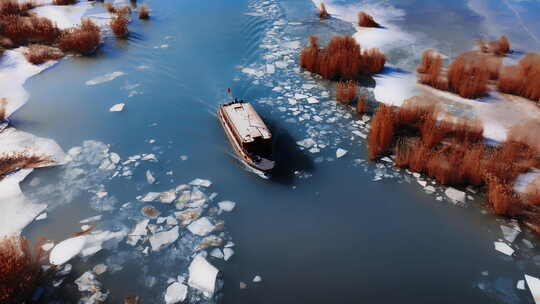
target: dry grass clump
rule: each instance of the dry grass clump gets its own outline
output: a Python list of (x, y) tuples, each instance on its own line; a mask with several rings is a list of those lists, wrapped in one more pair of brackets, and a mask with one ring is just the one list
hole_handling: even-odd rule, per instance
[(37, 65), (53, 60), (57, 60), (63, 57), (65, 55), (58, 49), (50, 46), (33, 44), (29, 46), (27, 50), (24, 54), (27, 60), (31, 63)]
[(150, 12), (148, 6), (145, 4), (144, 4), (140, 6), (139, 11), (139, 19), (146, 20), (150, 18)]
[(53, 0), (53, 4), (56, 5), (71, 5), (77, 3), (77, 0)]
[(370, 133), (368, 137), (368, 158), (373, 161), (385, 153), (390, 149), (394, 139), (395, 127), (394, 120), (395, 122), (395, 111), (393, 107), (381, 104), (377, 109), (372, 119)]
[(425, 50), (422, 55), (422, 60), (421, 64), (417, 67), (417, 72), (421, 74), (419, 77), (419, 82), (433, 87), (442, 90), (448, 90), (448, 81), (441, 76), (441, 71), (443, 64), (443, 56), (437, 53), (432, 50)]
[(121, 15), (117, 15), (112, 19), (110, 23), (110, 27), (116, 37), (120, 38), (124, 38), (126, 37), (128, 33), (128, 29), (127, 25), (129, 21), (125, 16)]
[(489, 53), (493, 54), (497, 56), (503, 56), (508, 53), (510, 52), (510, 44), (509, 40), (507, 36), (503, 35), (497, 40), (491, 41), (487, 43), (482, 39), (478, 40), (477, 43), (478, 44), (481, 51), (485, 53)]
[(356, 96), (356, 84), (352, 81), (348, 80), (350, 81), (341, 82), (341, 81), (336, 84), (336, 97), (337, 101), (344, 103), (349, 103), (353, 101)]
[(24, 45), (32, 43), (53, 44), (60, 35), (60, 31), (49, 19), (45, 18), (32, 16), (30, 17), (24, 17), (15, 15), (0, 16), (0, 36), (7, 38), (15, 45)]
[(97, 47), (101, 41), (101, 33), (99, 27), (89, 19), (83, 19), (80, 26), (75, 28), (71, 28), (64, 31), (61, 36), (58, 43), (59, 47), (65, 52), (71, 52), (81, 54), (89, 54), (93, 52)]
[(362, 95), (358, 98), (356, 106), (356, 112), (357, 114), (361, 114), (365, 113), (368, 109), (367, 99), (366, 96)]
[(475, 52), (465, 52), (459, 56), (449, 65), (448, 72), (448, 81), (449, 89), (463, 97), (468, 98), (475, 98), (485, 96), (487, 91), (487, 84), (490, 77), (490, 73), (486, 59), (484, 56)]
[(0, 120), (4, 120), (6, 117), (6, 113), (7, 99), (5, 98), (0, 98)]
[(321, 3), (319, 11), (319, 18), (321, 19), (325, 19), (329, 18), (329, 13), (327, 11), (324, 3)]
[(130, 7), (126, 5), (121, 8), (116, 10), (116, 14), (121, 15), (127, 16), (127, 15), (131, 14), (132, 11)]
[(34, 155), (30, 155), (25, 152), (17, 152), (15, 153), (5, 153), (0, 156), (0, 178), (6, 174), (15, 170), (25, 168), (33, 168), (49, 164), (52, 162), (49, 158), (41, 156)]
[(111, 2), (105, 2), (103, 5), (106, 10), (110, 13), (112, 13), (110, 14), (116, 13), (116, 8), (115, 8), (113, 3)]
[(519, 61), (518, 65), (514, 66), (504, 67), (501, 72), (497, 86), (501, 92), (518, 95), (536, 101), (540, 101), (540, 53), (529, 53)]
[(348, 36), (336, 36), (332, 38), (326, 48), (319, 48), (317, 36), (310, 36), (310, 45), (302, 50), (300, 57), (300, 61), (301, 67), (311, 72), (319, 74), (325, 79), (338, 80), (356, 80), (362, 75), (371, 75), (380, 72), (384, 66), (386, 58), (379, 50), (375, 49), (365, 50), (362, 52), (360, 47), (352, 37)]
[(40, 265), (40, 261), (43, 256), (43, 251), (40, 249), (34, 254), (28, 242), (25, 238), (16, 236), (4, 237), (0, 239), (0, 303), (13, 304), (25, 303), (32, 296), (40, 281), (43, 277), (43, 273)]
[(374, 20), (372, 16), (362, 11), (358, 13), (358, 25), (362, 27), (379, 27), (380, 25), (375, 21)]
[(29, 16), (28, 11), (38, 6), (36, 3), (32, 1), (28, 1), (19, 3), (17, 0), (0, 0), (0, 16), (11, 15)]

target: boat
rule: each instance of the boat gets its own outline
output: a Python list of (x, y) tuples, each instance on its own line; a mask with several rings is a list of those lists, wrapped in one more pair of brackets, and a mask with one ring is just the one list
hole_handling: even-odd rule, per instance
[(255, 110), (252, 105), (247, 102), (241, 100), (239, 101), (235, 99), (234, 101), (221, 105), (218, 110), (218, 118), (237, 156), (248, 166), (267, 174), (272, 170), (275, 164), (272, 158), (273, 147), (272, 142), (272, 135), (262, 119)]

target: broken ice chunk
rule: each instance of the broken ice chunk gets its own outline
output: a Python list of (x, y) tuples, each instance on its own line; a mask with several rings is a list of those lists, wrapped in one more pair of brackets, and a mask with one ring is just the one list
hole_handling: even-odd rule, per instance
[(154, 184), (156, 180), (152, 173), (150, 172), (152, 171), (147, 170), (146, 173), (146, 179), (149, 184)]
[(197, 186), (208, 187), (212, 184), (211, 181), (204, 179), (197, 178), (195, 179), (189, 183), (190, 185)]
[(459, 202), (465, 202), (466, 198), (466, 193), (462, 191), (456, 189), (452, 187), (449, 187), (445, 192), (446, 196), (452, 200), (452, 201)]
[(312, 96), (312, 97), (307, 98), (308, 103), (310, 104), (314, 104), (319, 103), (319, 100), (316, 98)]
[(258, 275), (256, 275), (253, 279), (252, 281), (255, 283), (261, 282), (262, 281), (262, 277)]
[(173, 202), (176, 198), (176, 194), (175, 190), (169, 190), (171, 191), (162, 192), (159, 197), (160, 202), (169, 204)]
[(297, 145), (301, 146), (307, 149), (311, 147), (316, 144), (315, 140), (314, 140), (311, 138), (306, 138), (306, 139), (299, 141), (297, 141)]
[(514, 249), (513, 249), (505, 243), (501, 242), (494, 242), (495, 249), (500, 252), (506, 255), (510, 256), (514, 253)]
[(525, 279), (529, 288), (530, 291), (536, 304), (540, 304), (540, 279), (525, 274)]
[(501, 225), (500, 227), (502, 231), (504, 239), (511, 243), (514, 242), (518, 235), (519, 235), (521, 231), (519, 227), (519, 225), (510, 227), (512, 226)]
[(523, 280), (519, 280), (516, 285), (517, 289), (524, 290), (525, 288), (525, 283), (524, 285), (525, 281)]
[(227, 261), (234, 255), (234, 250), (232, 248), (228, 248), (228, 247), (223, 249), (224, 256), (224, 260)]
[(117, 104), (113, 106), (108, 110), (111, 112), (119, 112), (123, 111), (125, 104), (123, 103), (119, 103), (121, 104)]
[(49, 256), (49, 260), (50, 264), (55, 265), (61, 265), (67, 262), (80, 253), (83, 249), (86, 243), (86, 236), (79, 236), (71, 238), (65, 240), (56, 245), (52, 250)]
[(178, 238), (179, 234), (179, 230), (178, 226), (176, 226), (170, 230), (162, 232), (157, 233), (153, 235), (149, 238), (150, 243), (153, 251), (157, 251), (171, 243), (175, 242)]
[(146, 231), (149, 221), (149, 219), (145, 219), (137, 223), (136, 225), (128, 235), (127, 239), (127, 244), (134, 246), (136, 245), (136, 244), (141, 238), (142, 237), (147, 235), (147, 229)]
[(229, 212), (233, 211), (233, 210), (235, 207), (236, 203), (231, 201), (222, 201), (218, 203), (219, 208), (224, 211)]
[(339, 147), (336, 151), (336, 157), (339, 158), (343, 157), (344, 155), (348, 153), (348, 151), (340, 148)]
[(143, 197), (138, 197), (138, 201), (139, 200), (143, 202), (150, 202), (155, 201), (160, 197), (161, 193), (157, 192), (149, 192)]
[(193, 260), (188, 268), (189, 272), (189, 276), (188, 285), (202, 292), (208, 298), (212, 297), (215, 291), (216, 279), (219, 271), (202, 256), (197, 254)]
[(187, 286), (178, 282), (174, 282), (167, 288), (165, 296), (165, 303), (168, 304), (173, 304), (177, 303), (182, 302), (186, 299), (188, 291)]
[(223, 253), (220, 248), (215, 248), (210, 252), (210, 256), (211, 256), (218, 259), (223, 259), (224, 257)]
[(176, 212), (175, 214), (176, 218), (183, 222), (181, 224), (185, 225), (189, 224), (192, 221), (200, 217), (202, 213), (202, 209), (198, 208), (191, 208), (180, 212)]
[(215, 227), (208, 219), (207, 217), (203, 217), (191, 223), (187, 228), (192, 233), (200, 236), (204, 236), (213, 231)]

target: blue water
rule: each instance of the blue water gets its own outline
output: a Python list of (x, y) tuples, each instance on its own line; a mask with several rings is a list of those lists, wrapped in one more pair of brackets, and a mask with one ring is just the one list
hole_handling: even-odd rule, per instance
[[(12, 123), (20, 129), (55, 140), (66, 150), (87, 140), (101, 141), (126, 160), (129, 155), (155, 153), (159, 162), (141, 162), (131, 178), (112, 178), (93, 165), (80, 164), (85, 171), (81, 184), (72, 184), (63, 167), (37, 170), (32, 176), (42, 182), (36, 187), (24, 184), (25, 193), (50, 205), (48, 219), (31, 224), (24, 233), (33, 239), (40, 237), (60, 241), (80, 230), (79, 220), (99, 214), (105, 215), (97, 228), (109, 230), (130, 229), (140, 217), (138, 210), (145, 205), (134, 198), (150, 191), (164, 191), (199, 177), (214, 182), (207, 192), (219, 192), (217, 200), (235, 200), (236, 210), (215, 217), (225, 220), (224, 238), (235, 242), (235, 255), (228, 261), (208, 260), (222, 271), (223, 288), (211, 303), (457, 303), (534, 303), (529, 291), (515, 289), (524, 273), (540, 276), (536, 258), (539, 252), (524, 245), (523, 238), (535, 243), (539, 240), (525, 229), (512, 246), (517, 252), (510, 258), (494, 250), (493, 242), (503, 238), (499, 226), (504, 220), (490, 215), (483, 206), (483, 198), (476, 195), (464, 204), (454, 204), (445, 198), (441, 187), (436, 194), (426, 194), (411, 175), (383, 164), (378, 165), (366, 162), (365, 140), (350, 133), (360, 127), (352, 110), (332, 103), (332, 85), (297, 71), (298, 49), (288, 47), (293, 40), (304, 46), (310, 33), (319, 35), (323, 41), (335, 34), (354, 34), (353, 26), (336, 18), (320, 23), (312, 1), (215, 0), (210, 2), (190, 1), (148, 1), (154, 15), (148, 23), (135, 20), (129, 25), (132, 32), (127, 42), (108, 38), (97, 54), (89, 58), (68, 58), (27, 83), (31, 101), (15, 115)], [(145, 303), (162, 303), (168, 278), (187, 274), (192, 236), (184, 230), (178, 243), (147, 257), (123, 242), (92, 257), (73, 261), (74, 270), (59, 290), (58, 297), (69, 303), (80, 297), (72, 281), (97, 264), (122, 265), (122, 270), (108, 272), (98, 277), (110, 294), (106, 303), (118, 303), (127, 295), (138, 294)], [(479, 35), (494, 35), (486, 30), (486, 19), (460, 1), (400, 1), (391, 4), (407, 13), (398, 26), (418, 37), (415, 47), (418, 57), (423, 48), (434, 47), (454, 54), (471, 48)], [(214, 114), (219, 104), (227, 101), (228, 86), (240, 98), (251, 101), (273, 131), (278, 167), (273, 179), (265, 180), (244, 169), (235, 159)], [(264, 71), (264, 64), (292, 60), (285, 68), (257, 78), (241, 71), (246, 67)], [(531, 9), (538, 5), (532, 2), (511, 2), (521, 8), (532, 32), (539, 28)], [(287, 95), (303, 92), (318, 98), (319, 103), (291, 105)], [(84, 85), (87, 80), (119, 70), (127, 75), (95, 86)], [(312, 137), (322, 149), (317, 154), (301, 149), (295, 142)], [(529, 36), (515, 33), (517, 46), (533, 50), (539, 47)], [(409, 52), (394, 52), (393, 59), (412, 69), (418, 58), (407, 58)], [(96, 201), (94, 194), (102, 185), (109, 194), (107, 201)], [(110, 106), (121, 102), (127, 105), (122, 113), (108, 113)], [(145, 179), (145, 170), (151, 170), (159, 183), (150, 186)], [(153, 203), (164, 215), (176, 210), (171, 206)], [(208, 302), (190, 290), (189, 303)], [(349, 151), (343, 158), (335, 159), (337, 147)], [(491, 1), (485, 5), (496, 12), (502, 9)], [(257, 274), (264, 279), (258, 285), (250, 281)], [(240, 281), (248, 284), (247, 289), (239, 289)], [(148, 277), (155, 278), (156, 284), (148, 284)], [(358, 1), (341, 1), (345, 4), (358, 4)], [(306, 84), (314, 84), (312, 89), (301, 88)], [(131, 208), (120, 207), (130, 201)]]

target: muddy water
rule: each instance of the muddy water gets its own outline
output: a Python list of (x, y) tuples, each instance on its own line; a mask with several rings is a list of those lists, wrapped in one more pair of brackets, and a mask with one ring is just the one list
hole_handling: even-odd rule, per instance
[[(312, 1), (208, 1), (149, 1), (155, 17), (148, 23), (133, 22), (131, 39), (122, 43), (109, 38), (95, 58), (69, 58), (26, 84), (32, 99), (13, 119), (19, 129), (55, 139), (65, 150), (89, 140), (103, 143), (126, 160), (128, 156), (154, 152), (158, 162), (141, 162), (130, 178), (112, 178), (92, 164), (81, 164), (85, 177), (75, 184), (63, 167), (36, 171), (32, 176), (39, 185), (31, 187), (32, 177), (22, 186), (28, 195), (51, 206), (46, 220), (33, 223), (24, 233), (29, 236), (61, 241), (80, 229), (79, 220), (102, 213), (103, 217), (97, 228), (108, 230), (131, 229), (139, 217), (138, 210), (144, 205), (135, 198), (150, 191), (164, 191), (199, 177), (214, 182), (207, 192), (218, 192), (218, 199), (236, 201), (235, 211), (218, 216), (226, 221), (224, 235), (235, 243), (235, 254), (228, 262), (208, 258), (223, 274), (223, 290), (214, 302), (229, 303), (350, 303), (363, 301), (382, 303), (409, 302), (533, 303), (529, 291), (515, 288), (525, 273), (539, 277), (536, 248), (530, 249), (522, 239), (538, 242), (525, 228), (511, 246), (517, 251), (511, 258), (495, 250), (493, 242), (503, 238), (500, 226), (506, 222), (487, 213), (482, 206), (483, 199), (472, 193), (465, 203), (453, 203), (444, 194), (445, 189), (425, 181), (437, 191), (428, 195), (415, 177), (384, 163), (377, 165), (366, 162), (365, 140), (351, 131), (367, 132), (359, 116), (332, 101), (331, 86), (297, 70), (298, 47), (305, 44), (309, 34), (318, 34), (323, 41), (335, 34), (353, 34), (355, 28), (338, 18), (319, 23)], [(99, 279), (110, 293), (107, 303), (118, 303), (125, 295), (138, 294), (148, 303), (162, 303), (168, 278), (186, 274), (194, 240), (186, 231), (175, 245), (147, 257), (123, 242), (88, 259), (73, 260), (74, 269), (63, 288), (68, 302), (80, 296), (70, 281), (102, 262), (117, 270), (104, 273)], [(405, 52), (392, 52), (392, 59), (403, 68), (412, 68), (424, 47), (470, 49), (475, 33), (483, 33), (485, 19), (463, 2), (400, 1), (393, 7), (405, 13), (396, 23), (417, 38)], [(226, 88), (231, 86), (236, 96), (252, 101), (274, 132), (278, 167), (272, 179), (264, 180), (249, 172), (236, 161), (214, 114), (219, 104), (227, 100)], [(117, 71), (126, 74), (108, 82), (89, 87), (85, 81)], [(126, 103), (123, 113), (111, 113), (107, 110), (116, 103)], [(447, 13), (437, 28), (429, 26), (443, 9)], [(151, 170), (158, 184), (148, 185), (144, 171)], [(311, 138), (317, 146), (302, 148), (296, 142)], [(164, 215), (173, 211), (174, 207), (153, 203)], [(94, 192), (108, 191), (107, 199), (97, 199)], [(199, 297), (190, 296), (190, 303), (207, 302)], [(342, 158), (336, 158), (337, 149), (348, 150)], [(358, 2), (342, 0), (341, 4), (360, 6)], [(253, 284), (253, 276), (260, 275), (264, 281)], [(247, 289), (239, 289), (240, 281), (248, 284)], [(310, 96), (312, 102), (295, 94)], [(130, 201), (132, 208), (120, 207)]]

